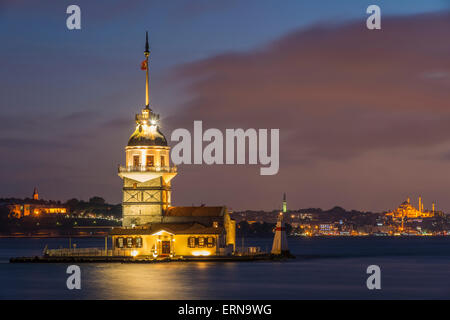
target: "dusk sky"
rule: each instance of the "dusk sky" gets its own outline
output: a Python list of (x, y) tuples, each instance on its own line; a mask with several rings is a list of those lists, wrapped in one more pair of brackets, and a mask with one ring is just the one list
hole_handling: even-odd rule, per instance
[[(134, 117), (145, 105), (145, 74), (140, 68), (144, 49), (145, 31), (149, 31), (151, 52), (150, 73), (150, 99), (153, 110), (161, 115), (161, 129), (167, 139), (175, 128), (193, 129), (193, 120), (203, 120), (203, 128), (280, 128), (280, 171), (274, 176), (259, 176), (259, 165), (179, 165), (179, 175), (172, 181), (174, 205), (225, 205), (234, 210), (279, 208), (283, 192), (287, 192), (289, 209), (316, 207), (328, 209), (336, 205), (349, 209), (380, 211), (392, 209), (409, 196), (415, 201), (420, 194), (429, 208), (434, 200), (438, 209), (450, 212), (450, 0), (407, 1), (313, 0), (143, 1), (36, 1), (0, 0), (0, 121), (0, 197), (30, 197), (36, 185), (42, 198), (66, 201), (71, 198), (85, 199), (97, 195), (112, 203), (121, 203), (122, 180), (117, 176), (117, 166), (125, 161), (124, 148), (135, 126)], [(366, 8), (372, 4), (380, 5), (382, 12), (382, 30), (366, 30)], [(69, 31), (66, 27), (66, 7), (75, 3), (81, 7), (82, 30)]]

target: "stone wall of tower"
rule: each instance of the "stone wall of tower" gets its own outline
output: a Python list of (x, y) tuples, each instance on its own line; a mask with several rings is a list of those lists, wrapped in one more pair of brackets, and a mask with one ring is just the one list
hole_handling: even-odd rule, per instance
[(224, 217), (224, 225), (226, 232), (226, 245), (232, 245), (234, 251), (236, 245), (235, 241), (236, 233), (236, 221), (232, 219), (231, 218), (228, 212), (227, 212)]
[(122, 208), (123, 208), (123, 220), (122, 225), (125, 227), (129, 227), (133, 225), (141, 225), (149, 223), (161, 222), (163, 213), (164, 211), (170, 203), (170, 198), (171, 188), (170, 183), (165, 183), (163, 178), (159, 177), (145, 182), (140, 182), (124, 177)]

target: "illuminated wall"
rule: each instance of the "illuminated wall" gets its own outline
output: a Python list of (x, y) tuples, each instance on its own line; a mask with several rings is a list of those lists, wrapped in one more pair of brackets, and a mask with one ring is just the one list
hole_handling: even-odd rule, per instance
[(112, 236), (114, 249), (127, 250), (134, 253), (134, 255), (144, 256), (163, 257), (186, 256), (213, 256), (219, 254), (219, 247), (224, 241), (220, 235), (216, 234), (185, 234), (179, 235), (168, 232), (162, 231), (152, 235), (116, 235)]
[(228, 212), (227, 212), (224, 217), (224, 225), (226, 232), (226, 244), (228, 245), (232, 245), (234, 251), (235, 248), (236, 226), (236, 221), (232, 219), (231, 218)]
[(170, 182), (166, 183), (162, 177), (160, 177), (147, 181), (141, 182), (128, 178), (124, 178), (123, 195), (122, 208), (123, 206), (123, 226), (141, 225), (148, 223), (161, 222), (161, 218), (164, 211), (170, 203), (171, 191)]
[(8, 206), (10, 212), (9, 214), (11, 217), (20, 218), (28, 216), (38, 216), (42, 214), (64, 214), (68, 213), (68, 209), (65, 207), (55, 207), (36, 204), (14, 204)]
[[(129, 167), (134, 167), (136, 163), (135, 162), (136, 157), (139, 157), (139, 166), (144, 166), (155, 167), (155, 169), (162, 167), (170, 167), (170, 159), (169, 155), (170, 147), (129, 147), (129, 145), (126, 149), (126, 165)], [(154, 162), (152, 166), (148, 165), (148, 156), (153, 156), (153, 162)]]

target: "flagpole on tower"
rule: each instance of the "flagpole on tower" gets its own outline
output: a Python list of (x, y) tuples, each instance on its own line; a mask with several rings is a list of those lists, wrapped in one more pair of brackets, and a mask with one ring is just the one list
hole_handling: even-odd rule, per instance
[(149, 50), (148, 36), (148, 32), (146, 32), (146, 42), (145, 49), (144, 53), (146, 58), (146, 108), (149, 108), (149, 67), (148, 63), (150, 51)]

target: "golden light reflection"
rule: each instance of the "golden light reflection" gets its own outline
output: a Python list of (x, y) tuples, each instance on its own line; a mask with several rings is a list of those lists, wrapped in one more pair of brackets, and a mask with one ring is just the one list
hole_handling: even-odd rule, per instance
[(200, 250), (198, 251), (194, 251), (193, 250), (192, 255), (197, 256), (207, 256), (211, 255), (211, 252), (204, 250)]
[(84, 288), (91, 293), (93, 299), (147, 299), (151, 300), (166, 299), (186, 299), (187, 296), (191, 299), (208, 299), (211, 294), (211, 290), (217, 290), (213, 281), (202, 284), (198, 284), (198, 276), (211, 277), (210, 271), (212, 265), (207, 263), (202, 263), (201, 267), (196, 263), (157, 263), (155, 264), (91, 264), (85, 270), (84, 276), (89, 287)]

